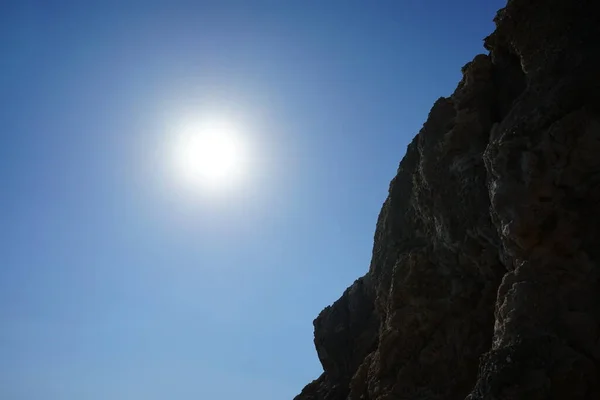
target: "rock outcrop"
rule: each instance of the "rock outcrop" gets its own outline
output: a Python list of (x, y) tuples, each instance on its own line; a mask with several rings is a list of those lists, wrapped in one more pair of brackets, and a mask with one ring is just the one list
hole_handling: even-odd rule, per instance
[(463, 68), (463, 78), (452, 95), (436, 101), (424, 126), (407, 149), (377, 221), (372, 260), (368, 273), (357, 281), (315, 320), (315, 345), (325, 373), (307, 386), (295, 400), (407, 400), (600, 399), (600, 12), (600, 3), (593, 0), (511, 0), (495, 17), (496, 31), (484, 40), (488, 55), (478, 55)]

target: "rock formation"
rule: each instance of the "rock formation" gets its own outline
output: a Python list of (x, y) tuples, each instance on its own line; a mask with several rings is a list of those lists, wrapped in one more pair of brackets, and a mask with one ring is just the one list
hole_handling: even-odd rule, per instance
[(367, 274), (356, 282), (315, 320), (315, 345), (325, 373), (302, 390), (295, 400), (417, 400), (600, 399), (600, 12), (600, 3), (593, 0), (511, 0), (495, 17), (496, 31), (484, 40), (488, 55), (478, 55), (463, 68), (463, 79), (450, 97), (437, 99), (423, 128), (409, 145), (377, 221), (371, 265)]

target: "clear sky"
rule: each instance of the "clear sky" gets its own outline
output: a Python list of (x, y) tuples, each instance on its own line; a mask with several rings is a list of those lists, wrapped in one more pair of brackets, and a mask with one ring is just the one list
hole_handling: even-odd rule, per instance
[[(460, 79), (460, 67), (483, 50), (482, 39), (493, 30), (492, 19), (504, 0), (279, 1), (79, 1), (0, 1), (0, 399), (37, 400), (290, 399), (322, 371), (312, 343), (312, 319), (368, 268), (376, 217), (406, 146), (418, 131), (437, 97), (450, 94)], [(171, 145), (184, 118), (219, 114), (235, 120), (247, 150), (247, 174), (228, 190), (182, 184), (169, 164)]]

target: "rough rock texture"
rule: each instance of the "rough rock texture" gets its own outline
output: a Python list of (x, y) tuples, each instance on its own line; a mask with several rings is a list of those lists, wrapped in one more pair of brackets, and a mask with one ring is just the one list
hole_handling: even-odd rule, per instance
[(589, 0), (511, 0), (496, 16), (497, 30), (484, 41), (489, 55), (478, 55), (463, 68), (463, 79), (450, 97), (438, 99), (422, 129), (408, 147), (378, 219), (370, 270), (315, 320), (315, 345), (325, 373), (307, 386), (295, 400), (490, 399), (600, 399), (600, 12), (600, 2)]

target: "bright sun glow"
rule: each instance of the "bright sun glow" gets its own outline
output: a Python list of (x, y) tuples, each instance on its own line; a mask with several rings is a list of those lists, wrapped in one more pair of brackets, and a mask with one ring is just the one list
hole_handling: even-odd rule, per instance
[(206, 118), (194, 122), (185, 124), (179, 135), (175, 148), (175, 161), (179, 174), (190, 185), (213, 189), (232, 185), (240, 179), (245, 169), (245, 153), (240, 130), (233, 122), (226, 119)]

